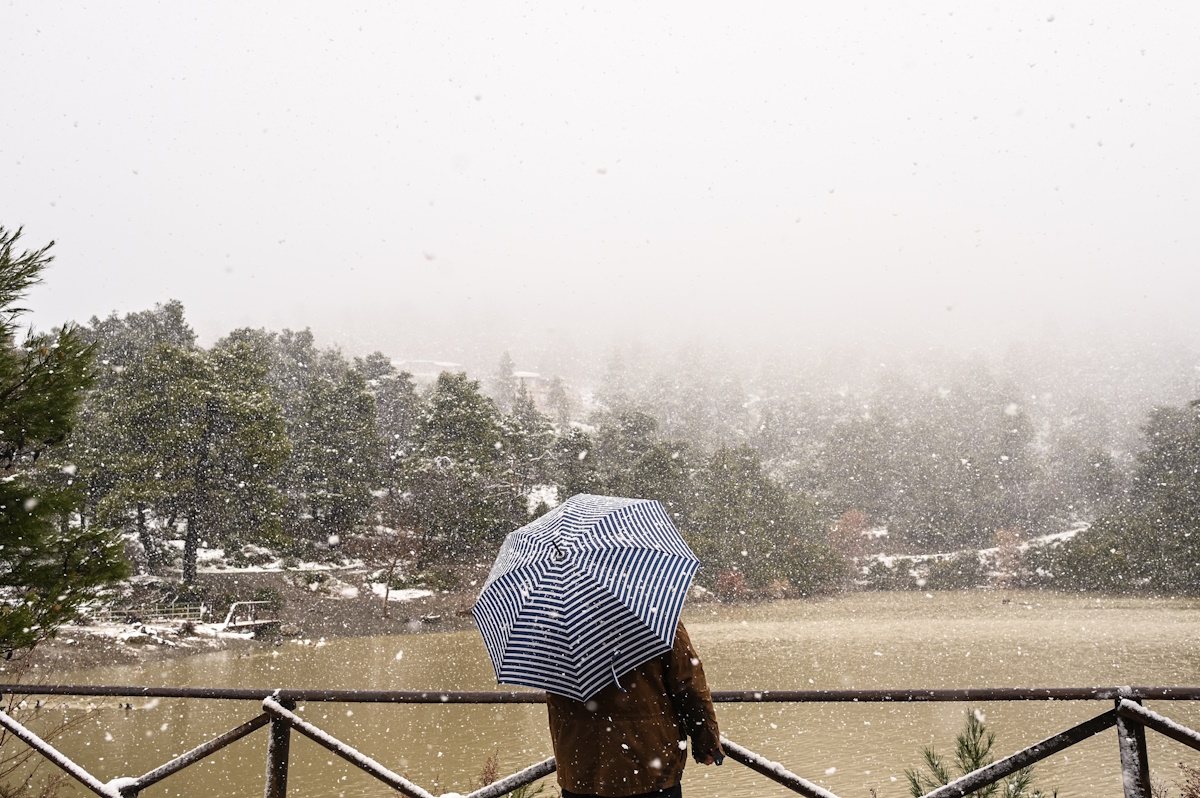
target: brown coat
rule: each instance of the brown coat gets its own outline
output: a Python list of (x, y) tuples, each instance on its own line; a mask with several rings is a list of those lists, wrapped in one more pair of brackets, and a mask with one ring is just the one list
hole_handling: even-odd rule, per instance
[(620, 676), (620, 687), (610, 683), (585, 703), (548, 693), (549, 726), (556, 760), (559, 785), (572, 792), (605, 796), (628, 796), (672, 787), (680, 782), (686, 759), (686, 736), (692, 737), (693, 756), (699, 761), (720, 751), (718, 725), (699, 657), (695, 652), (682, 622), (677, 627), (673, 649)]

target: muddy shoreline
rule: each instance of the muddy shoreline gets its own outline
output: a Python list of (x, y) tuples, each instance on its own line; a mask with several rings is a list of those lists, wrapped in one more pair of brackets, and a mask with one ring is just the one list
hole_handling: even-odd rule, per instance
[(60, 675), (78, 670), (114, 665), (137, 665), (225, 650), (251, 650), (276, 646), (288, 638), (310, 639), (430, 633), (475, 628), (469, 611), (476, 597), (476, 589), (443, 591), (404, 600), (389, 599), (385, 618), (383, 599), (361, 586), (361, 572), (341, 572), (320, 582), (306, 582), (312, 576), (290, 572), (202, 573), (197, 580), (206, 604), (220, 610), (233, 600), (244, 601), (270, 594), (276, 603), (263, 614), (281, 622), (252, 638), (232, 636), (211, 637), (187, 629), (180, 623), (137, 622), (86, 626), (72, 625), (61, 627), (56, 638), (42, 643), (30, 653), (0, 663), (0, 682), (57, 682)]

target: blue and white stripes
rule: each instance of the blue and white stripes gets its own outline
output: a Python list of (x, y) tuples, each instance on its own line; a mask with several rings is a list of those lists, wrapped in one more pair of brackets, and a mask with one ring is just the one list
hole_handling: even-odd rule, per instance
[(580, 494), (507, 537), (473, 611), (500, 682), (538, 688), (583, 701), (621, 674), (670, 649), (681, 607), (698, 562), (658, 502)]

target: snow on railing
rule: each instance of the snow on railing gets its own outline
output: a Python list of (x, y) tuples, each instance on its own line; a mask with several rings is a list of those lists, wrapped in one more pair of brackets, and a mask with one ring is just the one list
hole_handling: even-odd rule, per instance
[(743, 747), (722, 736), (721, 745), (728, 757), (736, 761), (797, 793), (813, 798), (838, 798), (835, 794), (795, 774), (783, 767), (780, 763), (770, 760)]
[(17, 738), (23, 741), (69, 775), (74, 778), (94, 793), (107, 798), (122, 798), (122, 794), (112, 784), (105, 784), (60, 752), (52, 745), (18, 722), (6, 713), (0, 711), (0, 724)]
[[(199, 698), (261, 701), (264, 713), (137, 778), (123, 776), (104, 783), (4, 712), (0, 712), (0, 725), (97, 795), (107, 798), (135, 798), (142, 790), (200, 761), (264, 726), (270, 727), (265, 798), (282, 798), (286, 795), (290, 733), (293, 729), (363, 770), (409, 798), (437, 798), (433, 794), (293, 713), (297, 701), (454, 704), (544, 703), (545, 694), (529, 691), (491, 692), (445, 691), (276, 690), (269, 693), (249, 688), (191, 688), (0, 684), (0, 694)], [(1112, 709), (928, 793), (924, 798), (959, 798), (993, 783), (1116, 725), (1125, 798), (1151, 798), (1144, 729), (1149, 728), (1199, 751), (1200, 734), (1140, 705), (1144, 699), (1200, 701), (1200, 687), (1093, 687), (1089, 688), (996, 688), (873, 690), (715, 691), (712, 698), (719, 703), (782, 703), (1079, 700), (1113, 701)], [(795, 793), (814, 798), (838, 798), (835, 794), (722, 736), (721, 741), (727, 756)], [(497, 798), (555, 772), (555, 761), (552, 757), (477, 790), (461, 798)]]
[(240, 620), (235, 620), (235, 613), (238, 607), (249, 608), (270, 605), (272, 601), (260, 600), (253, 601), (236, 601), (231, 604), (224, 620), (217, 629), (226, 630), (232, 627), (244, 626), (261, 625), (268, 623), (276, 623), (279, 621), (258, 621), (255, 610), (251, 609), (248, 616)]
[(117, 608), (107, 607), (86, 610), (83, 614), (83, 621), (98, 624), (120, 622), (130, 618), (145, 622), (173, 621), (202, 623), (210, 610), (206, 605), (193, 603), (183, 604), (161, 603), (139, 607)]
[[(381, 765), (375, 760), (300, 718), (271, 697), (263, 699), (263, 709), (268, 714), (308, 737), (318, 744), (395, 789), (412, 798), (435, 798), (431, 793)], [(273, 761), (268, 765), (269, 771), (281, 769), (286, 772), (287, 763), (285, 754), (282, 762)], [(270, 783), (268, 785), (268, 796), (272, 792)]]

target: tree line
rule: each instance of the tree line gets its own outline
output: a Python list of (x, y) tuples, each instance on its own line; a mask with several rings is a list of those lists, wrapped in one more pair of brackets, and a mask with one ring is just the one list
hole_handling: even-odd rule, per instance
[[(1135, 395), (1147, 405), (1116, 401), (1114, 380), (1074, 385), (1075, 374), (1055, 379), (1013, 376), (972, 357), (914, 360), (902, 368), (875, 369), (852, 358), (802, 371), (764, 369), (754, 377), (703, 367), (700, 358), (684, 356), (674, 368), (637, 368), (619, 352), (609, 362), (599, 390), (603, 403), (641, 406), (659, 420), (666, 432), (709, 447), (738, 442), (756, 451), (763, 469), (790, 495), (807, 497), (830, 527), (830, 543), (842, 558), (856, 564), (850, 583), (883, 588), (968, 587), (991, 582), (1068, 589), (1200, 594), (1200, 403), (1152, 404), (1138, 371)], [(1195, 354), (1177, 364), (1183, 373), (1170, 378), (1174, 396), (1196, 396)], [(885, 551), (890, 554), (943, 554), (918, 568), (887, 566), (869, 555)], [(1030, 547), (1037, 537), (1088, 526), (1071, 539)]]
[(467, 563), (484, 567), (507, 532), (531, 520), (553, 501), (581, 491), (661, 500), (702, 562), (700, 584), (731, 594), (805, 595), (864, 582), (867, 530), (887, 527), (889, 547), (903, 551), (971, 549), (1020, 540), (1082, 519), (1094, 524), (1064, 545), (1025, 551), (1014, 566), (1036, 584), (1115, 590), (1200, 591), (1200, 405), (1158, 407), (1147, 415), (1141, 449), (1132, 455), (1113, 447), (1102, 414), (1081, 406), (1054, 415), (1028, 401), (1026, 391), (979, 366), (945, 375), (889, 375), (866, 387), (765, 377), (749, 387), (684, 360), (678, 368), (647, 373), (613, 357), (586, 411), (568, 398), (563, 381), (555, 379), (540, 408), (504, 359), (486, 388), (463, 372), (446, 372), (422, 386), (381, 351), (351, 359), (335, 347), (318, 348), (310, 331), (236, 329), (209, 347), (199, 346), (180, 302), (19, 338), (19, 300), (50, 261), (49, 248), (22, 250), (17, 232), (0, 230), (0, 587), (0, 635), (7, 643), (35, 640), (127, 568), (119, 551), (126, 540), (141, 567), (179, 566), (185, 583), (195, 581), (200, 547), (222, 547), (234, 562), (261, 555), (260, 546), (296, 559), (345, 550), (375, 562), (441, 570), (451, 582)]
[(1138, 454), (1130, 486), (1103, 511), (1087, 531), (1064, 546), (1042, 552), (1043, 571), (1052, 575), (1054, 583), (1079, 589), (1118, 592), (1148, 591), (1171, 594), (1200, 594), (1200, 399), (1179, 407), (1158, 407), (1151, 411), (1143, 427), (1145, 446)]
[(423, 387), (380, 351), (351, 360), (334, 347), (318, 348), (310, 332), (237, 329), (207, 349), (198, 346), (179, 302), (143, 312), (92, 320), (79, 332), (95, 349), (98, 377), (84, 404), (77, 453), (88, 482), (81, 517), (135, 532), (154, 565), (172, 555), (165, 543), (182, 529), (184, 578), (194, 579), (195, 549), (202, 541), (234, 550), (247, 542), (308, 551), (334, 538), (366, 537), (359, 550), (403, 545), (423, 568), (452, 556), (486, 562), (506, 533), (543, 511), (535, 491), (552, 487), (560, 499), (582, 491), (662, 500), (706, 566), (700, 580), (731, 591), (809, 593), (848, 583), (865, 561), (863, 531), (886, 527), (888, 548), (913, 552), (971, 550), (1021, 542), (1081, 520), (1097, 522), (1081, 539), (1024, 556), (1015, 565), (1029, 584), (1067, 581), (1054, 575), (1094, 571), (1095, 540), (1121, 532), (1127, 562), (1102, 566), (1125, 576), (1082, 580), (1107, 590), (1150, 585), (1149, 573), (1181, 568), (1188, 575), (1153, 581), (1168, 590), (1197, 582), (1186, 556), (1198, 498), (1186, 478), (1197, 457), (1192, 409), (1157, 408), (1146, 419), (1146, 448), (1126, 460), (1085, 406), (1055, 418), (1032, 408), (1019, 387), (978, 366), (937, 382), (890, 376), (865, 393), (795, 391), (753, 395), (736, 385), (656, 378), (640, 383), (610, 367), (588, 412), (573, 413), (560, 380), (553, 380), (545, 413), (514, 374), (507, 353), (485, 387), (462, 372), (445, 372)]
[[(538, 496), (563, 498), (581, 492), (654, 498), (662, 501), (705, 564), (713, 586), (721, 578), (738, 589), (811, 593), (839, 583), (846, 566), (828, 544), (825, 520), (810, 499), (789, 492), (767, 472), (757, 451), (745, 444), (706, 450), (663, 435), (652, 414), (619, 404), (593, 414), (587, 424), (565, 423), (542, 412), (522, 384), (509, 378), (498, 402), (464, 372), (445, 372), (423, 387), (381, 352), (350, 359), (334, 347), (318, 348), (310, 332), (237, 329), (207, 348), (199, 347), (179, 302), (170, 302), (142, 312), (93, 319), (78, 332), (94, 353), (96, 377), (83, 402), (78, 429), (69, 447), (83, 485), (76, 511), (79, 525), (118, 528), (137, 540), (150, 568), (180, 560), (184, 582), (194, 581), (201, 546), (242, 552), (248, 544), (309, 556), (345, 541), (367, 556), (400, 548), (420, 568), (472, 561), (489, 562), (506, 534), (549, 508)], [(182, 552), (170, 548), (175, 539), (183, 539)]]

